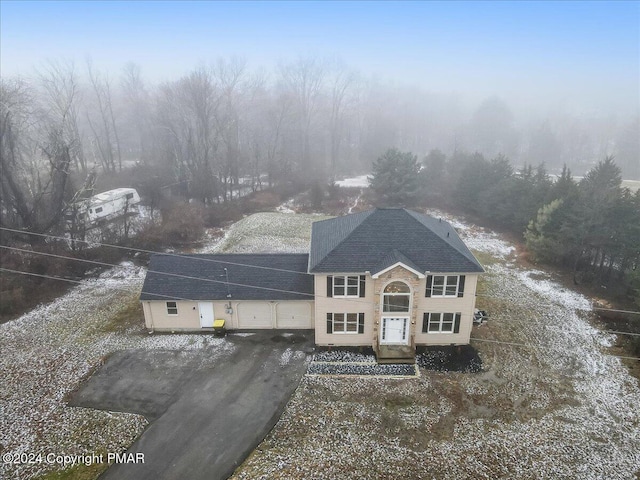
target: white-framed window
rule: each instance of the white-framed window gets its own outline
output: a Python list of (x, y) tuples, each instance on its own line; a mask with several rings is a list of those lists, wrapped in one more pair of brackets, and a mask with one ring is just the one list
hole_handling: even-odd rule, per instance
[(399, 281), (394, 281), (386, 286), (383, 292), (383, 306), (382, 311), (386, 313), (389, 312), (410, 312), (410, 298), (411, 292), (409, 286), (403, 282)]
[(425, 312), (423, 318), (423, 322), (422, 333), (458, 333), (461, 317), (461, 313), (455, 313), (445, 312), (441, 313)]
[(360, 276), (333, 276), (333, 297), (360, 297)]
[(168, 301), (166, 302), (167, 314), (170, 315), (176, 315), (178, 314), (177, 303), (178, 302), (172, 301)]
[(459, 297), (463, 296), (464, 288), (464, 283), (465, 275), (429, 275), (427, 278), (427, 282), (426, 297)]
[(353, 334), (364, 333), (364, 313), (327, 313), (327, 333), (340, 334)]

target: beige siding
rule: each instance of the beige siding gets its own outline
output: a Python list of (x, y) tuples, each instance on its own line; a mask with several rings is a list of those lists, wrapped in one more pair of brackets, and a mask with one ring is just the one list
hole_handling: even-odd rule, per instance
[[(317, 345), (328, 346), (371, 346), (374, 338), (373, 333), (374, 328), (373, 321), (373, 285), (372, 278), (368, 275), (366, 276), (365, 297), (351, 298), (327, 298), (327, 275), (315, 275), (315, 341)], [(326, 321), (327, 313), (365, 313), (365, 328), (363, 334), (327, 334)]]
[[(420, 286), (421, 290), (416, 306), (416, 318), (415, 343), (419, 345), (437, 345), (460, 344), (468, 344), (473, 323), (473, 316), (475, 305), (475, 298), (478, 274), (465, 274), (465, 281), (464, 296), (461, 298), (429, 298), (425, 297), (426, 284), (426, 279), (423, 279)], [(422, 333), (423, 314), (426, 312), (443, 313), (447, 312), (454, 313), (461, 312), (460, 330), (458, 334), (446, 333)]]
[[(252, 327), (247, 326), (244, 328), (313, 328), (313, 301), (282, 301), (278, 302), (250, 301), (232, 301), (231, 303), (223, 301), (214, 301), (214, 319), (225, 319), (226, 328), (230, 330), (239, 329), (239, 315), (242, 315), (243, 305), (246, 311), (255, 310), (256, 305), (267, 305), (269, 314), (268, 325), (256, 325)], [(166, 301), (142, 301), (146, 327), (151, 330), (162, 331), (184, 331), (207, 330), (200, 327), (198, 301), (177, 301), (178, 315), (168, 315), (166, 307)], [(294, 320), (286, 321), (282, 324), (274, 322), (276, 315), (276, 305), (280, 305), (281, 311), (289, 314), (302, 311), (309, 312), (305, 317), (307, 322), (302, 325), (300, 315)], [(231, 308), (231, 313), (227, 312), (229, 304)]]
[[(198, 302), (180, 301), (176, 302), (178, 311), (178, 315), (168, 315), (165, 301), (142, 301), (145, 318), (145, 324), (148, 329), (153, 330), (191, 330), (200, 329), (200, 322), (198, 306)], [(218, 313), (215, 302), (214, 304), (214, 318)]]
[[(315, 290), (316, 294), (315, 307), (315, 337), (317, 345), (330, 346), (376, 346), (378, 342), (379, 329), (381, 318), (381, 292), (388, 283), (398, 280), (404, 281), (411, 287), (410, 338), (409, 345), (434, 345), (467, 344), (470, 336), (475, 305), (475, 296), (478, 274), (465, 274), (465, 290), (463, 298), (425, 298), (426, 278), (420, 278), (412, 272), (399, 266), (374, 279), (368, 274), (366, 278), (365, 297), (350, 299), (327, 297), (327, 275), (315, 275)], [(326, 313), (358, 313), (365, 312), (365, 334), (327, 334), (326, 323)], [(461, 313), (460, 331), (456, 334), (450, 333), (427, 334), (421, 332), (424, 312), (442, 312)]]

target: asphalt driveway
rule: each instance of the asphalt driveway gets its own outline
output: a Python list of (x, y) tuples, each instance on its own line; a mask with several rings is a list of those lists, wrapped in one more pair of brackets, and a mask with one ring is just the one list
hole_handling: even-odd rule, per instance
[(237, 346), (232, 353), (218, 357), (212, 365), (207, 365), (200, 356), (207, 352), (144, 351), (132, 350), (113, 355), (70, 401), (75, 405), (145, 414), (151, 423), (127, 452), (144, 454), (144, 463), (114, 464), (99, 478), (120, 480), (169, 479), (226, 479), (261, 441), (276, 423), (306, 369), (305, 357), (313, 348), (313, 331), (284, 332), (269, 330), (246, 336), (229, 335), (226, 340)]

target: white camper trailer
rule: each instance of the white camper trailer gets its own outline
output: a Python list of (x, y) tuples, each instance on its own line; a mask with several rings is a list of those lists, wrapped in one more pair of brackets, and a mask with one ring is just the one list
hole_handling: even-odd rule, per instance
[(86, 212), (86, 216), (90, 223), (96, 222), (128, 213), (137, 212), (137, 206), (140, 202), (140, 198), (136, 190), (132, 188), (118, 188), (116, 189), (107, 191), (96, 195), (90, 198)]

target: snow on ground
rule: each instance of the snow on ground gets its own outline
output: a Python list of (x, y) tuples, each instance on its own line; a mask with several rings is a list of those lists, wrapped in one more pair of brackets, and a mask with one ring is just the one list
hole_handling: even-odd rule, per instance
[(342, 180), (336, 181), (335, 184), (341, 187), (347, 187), (366, 188), (369, 186), (368, 175), (360, 175), (362, 176), (353, 177)]
[[(405, 379), (305, 377), (274, 430), (236, 473), (234, 478), (441, 478), (516, 478), (633, 479), (640, 468), (640, 388), (618, 359), (603, 351), (612, 338), (589, 325), (591, 310), (588, 299), (558, 284), (547, 272), (514, 266), (514, 247), (491, 232), (439, 213), (452, 223), (472, 249), (492, 257), (479, 289), (478, 304), (492, 315), (488, 324), (474, 328), (472, 345), (478, 349), (484, 365), (479, 374), (423, 371), (419, 378)], [(147, 335), (140, 326), (124, 331), (109, 328), (113, 316), (138, 296), (145, 271), (127, 263), (79, 286), (57, 300), (0, 327), (0, 447), (3, 453), (39, 453), (83, 454), (105, 451), (124, 451), (142, 431), (147, 423), (142, 416), (70, 407), (63, 400), (111, 352), (126, 348), (197, 350), (211, 347), (221, 355), (233, 348), (225, 339), (202, 335)], [(311, 222), (324, 217), (273, 213), (252, 215), (232, 226), (213, 251), (307, 251)], [(40, 465), (12, 466), (0, 465), (0, 478), (30, 478), (52, 467)], [(340, 361), (337, 351), (316, 355), (317, 361)], [(347, 354), (345, 359), (368, 361), (367, 355)], [(281, 362), (291, 361), (286, 351)]]
[(475, 225), (470, 225), (455, 217), (445, 212), (435, 209), (428, 209), (426, 214), (436, 218), (441, 218), (451, 224), (458, 233), (469, 249), (485, 253), (501, 259), (504, 259), (515, 253), (515, 247), (500, 238), (499, 234)]
[[(232, 478), (239, 479), (304, 478), (366, 479), (388, 478), (489, 479), (500, 478), (635, 479), (640, 469), (640, 387), (618, 358), (608, 355), (604, 348), (611, 343), (611, 335), (603, 333), (588, 323), (592, 314), (589, 299), (558, 284), (547, 272), (515, 266), (514, 247), (492, 232), (437, 212), (453, 224), (473, 250), (491, 257), (478, 290), (486, 296), (478, 298), (479, 307), (489, 310), (491, 317), (487, 324), (474, 328), (472, 345), (478, 350), (484, 366), (479, 373), (435, 372), (422, 369), (420, 378), (406, 379), (304, 377), (277, 426)], [(314, 361), (368, 361), (367, 356), (337, 350), (315, 354)]]
[(280, 252), (295, 253), (308, 253), (311, 230), (311, 224), (316, 221), (325, 219), (330, 217), (319, 215), (301, 214), (293, 215), (285, 213), (266, 212), (253, 214), (234, 224), (227, 233), (224, 240), (213, 251), (217, 253), (229, 252), (238, 253), (276, 253)]
[[(148, 424), (141, 415), (102, 411), (67, 406), (65, 398), (110, 354), (121, 349), (152, 349), (192, 351), (207, 349), (207, 361), (214, 361), (234, 348), (231, 343), (213, 336), (192, 334), (148, 335), (140, 317), (140, 324), (123, 331), (112, 327), (111, 321), (123, 307), (137, 302), (146, 270), (124, 261), (120, 266), (107, 270), (94, 279), (88, 279), (55, 301), (38, 307), (20, 318), (0, 326), (0, 449), (2, 453), (18, 454), (25, 453), (86, 454), (124, 451)], [(311, 222), (325, 217), (314, 215), (291, 215), (265, 213), (250, 216), (225, 231), (223, 237), (212, 237), (197, 253), (264, 251), (308, 252)], [(47, 464), (11, 465), (3, 463), (0, 467), (0, 478), (29, 478), (61, 467)], [(291, 353), (281, 359), (286, 364), (291, 358)]]
[(293, 214), (297, 212), (294, 210), (295, 204), (295, 199), (292, 198), (277, 207), (276, 206), (276, 211), (280, 213)]
[[(84, 378), (112, 352), (123, 349), (210, 350), (209, 360), (231, 351), (234, 347), (223, 339), (207, 335), (148, 335), (141, 324), (123, 332), (109, 323), (124, 306), (136, 303), (145, 273), (143, 269), (126, 262), (119, 267), (108, 270), (95, 279), (87, 280), (53, 302), (38, 307), (18, 319), (0, 325), (0, 441), (0, 451), (4, 454), (44, 454), (69, 455), (124, 451), (147, 426), (144, 416), (74, 407), (66, 405), (66, 397), (78, 387)], [(61, 466), (42, 463), (12, 465), (2, 462), (0, 466), (0, 478), (32, 478), (49, 470), (60, 470)]]

